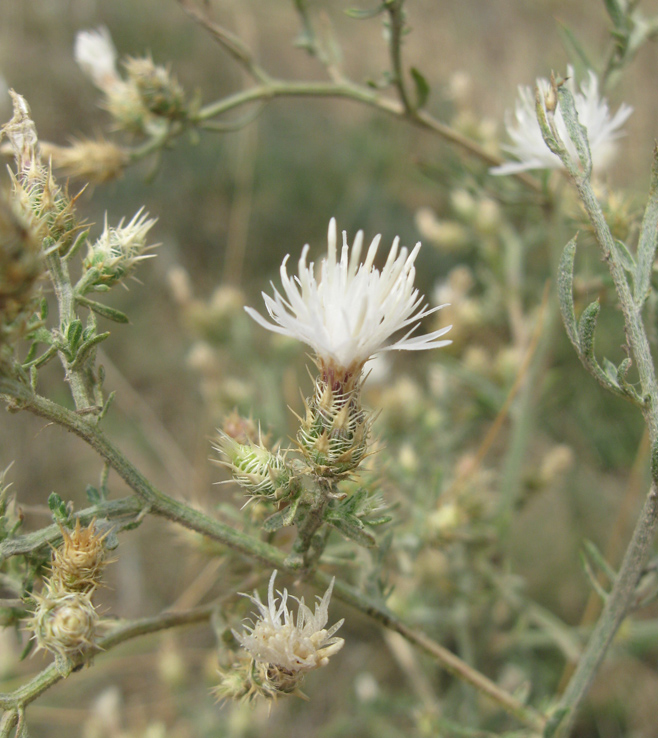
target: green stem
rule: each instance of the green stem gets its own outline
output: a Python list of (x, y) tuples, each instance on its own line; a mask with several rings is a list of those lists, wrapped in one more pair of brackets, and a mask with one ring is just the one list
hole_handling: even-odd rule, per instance
[[(133, 496), (117, 500), (103, 502), (97, 505), (82, 510), (74, 516), (84, 524), (89, 524), (93, 518), (106, 518), (116, 521), (114, 532), (130, 524), (142, 513), (145, 506), (143, 501), (138, 497)], [(31, 553), (48, 546), (56, 545), (62, 536), (60, 525), (53, 524), (37, 531), (14, 538), (8, 539), (0, 543), (0, 563), (13, 556)]]
[[(61, 335), (61, 340), (66, 341), (68, 327), (77, 317), (75, 310), (75, 297), (67, 265), (56, 250), (52, 250), (46, 257), (50, 278), (53, 285), (59, 309), (59, 331)], [(94, 406), (93, 393), (83, 370), (72, 368), (71, 363), (60, 349), (59, 354), (74, 401), (77, 411), (85, 410)]]
[[(166, 495), (157, 489), (141, 474), (105, 436), (97, 426), (90, 426), (77, 414), (31, 392), (28, 388), (13, 380), (0, 377), (0, 393), (13, 397), (19, 406), (41, 417), (58, 424), (79, 436), (97, 451), (119, 475), (151, 508), (153, 512), (218, 541), (237, 551), (270, 567), (296, 572), (285, 564), (285, 554), (278, 549), (264, 542), (240, 532)], [(334, 590), (337, 597), (389, 628), (395, 630), (434, 658), (443, 668), (472, 685), (495, 701), (501, 708), (535, 730), (540, 730), (545, 722), (544, 716), (532, 708), (525, 706), (490, 680), (414, 627), (407, 626), (380, 603), (371, 599), (346, 583), (336, 580)], [(326, 589), (332, 577), (318, 569), (311, 577), (312, 581)], [(50, 683), (44, 686), (48, 678), (43, 677), (44, 682), (37, 681), (32, 688), (43, 691)]]
[[(658, 386), (648, 338), (644, 328), (641, 313), (644, 296), (640, 295), (637, 303), (634, 298), (614, 240), (590, 182), (591, 165), (586, 137), (576, 117), (568, 91), (560, 89), (560, 99), (566, 124), (575, 146), (585, 138), (580, 148), (580, 167), (569, 155), (554, 126), (545, 133), (545, 139), (550, 148), (560, 156), (576, 188), (594, 229), (604, 260), (607, 264), (615, 286), (624, 319), (626, 339), (640, 379), (644, 418), (648, 428), (654, 460), (652, 464), (652, 484), (611, 591), (581, 658), (554, 713), (558, 722), (556, 735), (564, 738), (570, 734), (577, 711), (595, 676), (615, 635), (628, 611), (658, 526), (658, 466), (655, 462), (658, 445)], [(644, 243), (655, 242), (655, 233)], [(540, 124), (546, 130), (546, 122), (540, 118)], [(646, 234), (641, 234), (641, 243)]]

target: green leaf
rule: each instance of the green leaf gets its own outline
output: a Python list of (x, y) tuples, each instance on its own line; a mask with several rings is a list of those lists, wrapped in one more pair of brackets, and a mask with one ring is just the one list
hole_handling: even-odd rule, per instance
[(558, 31), (561, 37), (562, 42), (569, 56), (576, 64), (577, 69), (583, 67), (588, 70), (596, 68), (591, 62), (583, 46), (578, 40), (571, 29), (564, 24), (558, 21)]
[(618, 240), (614, 240), (616, 253), (620, 262), (625, 270), (635, 278), (636, 266), (635, 258), (624, 243)]
[(283, 510), (274, 514), (265, 520), (262, 527), (265, 531), (272, 532), (280, 529), (280, 528), (289, 526), (293, 524), (294, 520), (301, 498), (298, 498)]
[(417, 68), (411, 67), (410, 72), (415, 85), (416, 95), (416, 109), (422, 109), (425, 105), (429, 96), (430, 88), (428, 83), (425, 78)]
[(91, 337), (82, 344), (78, 350), (71, 364), (71, 369), (78, 369), (89, 357), (92, 349), (110, 336), (110, 332), (105, 332)]
[(350, 8), (345, 10), (345, 14), (352, 18), (362, 20), (373, 18), (383, 13), (386, 9), (385, 4), (382, 4), (377, 7), (369, 10), (367, 9)]
[(602, 368), (604, 372), (611, 382), (616, 385), (618, 384), (617, 377), (618, 373), (618, 369), (616, 365), (608, 359), (604, 357), (602, 363)]
[(586, 176), (591, 175), (592, 164), (591, 155), (587, 133), (587, 129), (580, 123), (575, 107), (574, 99), (567, 86), (563, 84), (558, 87), (558, 97), (562, 116), (570, 138), (576, 149), (582, 169)]
[(615, 28), (625, 32), (627, 27), (626, 10), (626, 4), (617, 0), (604, 0), (604, 4)]
[(91, 485), (87, 485), (86, 490), (86, 494), (89, 501), (91, 505), (98, 505), (103, 501), (103, 497), (97, 488)]
[(83, 327), (82, 322), (78, 319), (74, 319), (68, 326), (66, 334), (66, 339), (72, 354), (75, 355), (83, 332)]
[(563, 321), (568, 335), (572, 343), (578, 352), (580, 352), (580, 340), (578, 334), (573, 297), (573, 278), (577, 236), (575, 236), (564, 248), (559, 264), (557, 284), (558, 290), (558, 298)]
[(544, 729), (542, 738), (553, 738), (563, 719), (569, 712), (568, 708), (562, 707), (556, 709), (549, 717)]
[(637, 306), (641, 307), (649, 294), (654, 260), (658, 243), (658, 144), (654, 149), (654, 155), (649, 196), (640, 231), (637, 249), (637, 265), (634, 277), (634, 299)]
[(376, 541), (373, 535), (364, 529), (364, 525), (359, 519), (354, 516), (346, 514), (341, 514), (337, 511), (328, 512), (325, 518), (326, 522), (337, 530), (346, 537), (365, 547), (370, 548), (376, 546)]
[(100, 316), (121, 324), (125, 324), (129, 323), (129, 318), (123, 312), (100, 303), (78, 295), (76, 299), (79, 304), (85, 306)]
[(86, 241), (89, 234), (89, 230), (86, 230), (80, 233), (79, 233), (75, 240), (69, 249), (66, 253), (63, 258), (64, 262), (70, 260), (72, 257)]
[(54, 522), (61, 524), (68, 524), (70, 517), (70, 513), (67, 505), (57, 493), (53, 492), (49, 495), (48, 502), (48, 506), (52, 513)]
[(583, 357), (590, 359), (594, 357), (594, 337), (598, 315), (600, 311), (600, 304), (598, 299), (585, 308), (581, 316), (578, 326), (578, 334), (580, 350)]

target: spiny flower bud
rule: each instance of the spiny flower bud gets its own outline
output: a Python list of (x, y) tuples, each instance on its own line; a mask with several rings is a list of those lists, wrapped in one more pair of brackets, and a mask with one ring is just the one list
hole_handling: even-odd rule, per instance
[(100, 286), (109, 287), (131, 274), (139, 261), (153, 256), (144, 252), (155, 247), (145, 245), (148, 232), (158, 219), (149, 219), (142, 207), (126, 226), (123, 219), (116, 228), (108, 226), (106, 216), (104, 231), (94, 244), (90, 244), (83, 266), (86, 271), (86, 287), (88, 292)]
[(16, 162), (16, 174), (11, 174), (13, 186), (12, 195), (17, 206), (40, 239), (51, 238), (53, 243), (65, 248), (69, 246), (77, 225), (74, 204), (66, 189), (62, 189), (55, 181), (50, 166), (45, 166), (42, 162), (36, 128), (30, 117), (30, 110), (26, 100), (15, 92), (11, 91), (14, 108), (14, 115), (11, 121), (2, 128), (2, 132), (8, 137), (14, 153)]
[(301, 421), (297, 439), (304, 454), (317, 474), (321, 476), (342, 477), (357, 467), (367, 452), (367, 440), (372, 418), (362, 407), (361, 402), (362, 381), (356, 377), (344, 383), (332, 383), (322, 376), (316, 379), (314, 396), (305, 400), (306, 416)]
[(96, 529), (94, 519), (87, 528), (82, 528), (78, 518), (75, 527), (71, 532), (62, 527), (63, 545), (54, 550), (51, 564), (52, 574), (52, 580), (66, 590), (72, 591), (91, 592), (99, 586), (103, 570), (107, 562), (104, 541), (110, 530), (100, 534)]
[(129, 157), (126, 151), (112, 142), (101, 138), (96, 140), (90, 139), (73, 139), (69, 147), (62, 147), (48, 143), (42, 143), (41, 148), (43, 155), (50, 158), (54, 167), (60, 169), (68, 176), (83, 180), (90, 183), (103, 183), (120, 177), (129, 162)]
[(278, 500), (288, 496), (294, 491), (296, 484), (292, 470), (287, 464), (283, 455), (279, 452), (274, 453), (269, 450), (261, 443), (257, 444), (249, 441), (243, 444), (220, 431), (220, 436), (217, 444), (212, 447), (226, 459), (218, 462), (230, 470), (235, 481), (249, 493), (252, 498), (262, 497)]
[(27, 624), (29, 629), (33, 631), (38, 650), (43, 649), (64, 657), (69, 657), (81, 653), (93, 643), (98, 621), (98, 615), (91, 601), (92, 592), (82, 593), (64, 591), (49, 581), (45, 586), (43, 594), (35, 596), (37, 607)]
[(150, 112), (156, 115), (172, 119), (180, 119), (185, 117), (186, 113), (183, 89), (178, 82), (165, 67), (154, 64), (152, 58), (148, 57), (136, 58), (132, 57), (125, 60), (124, 64), (129, 80), (137, 90), (144, 105)]

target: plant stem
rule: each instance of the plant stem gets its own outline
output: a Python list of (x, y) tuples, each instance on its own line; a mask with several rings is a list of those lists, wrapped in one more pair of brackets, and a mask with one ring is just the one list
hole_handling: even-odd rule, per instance
[[(105, 517), (116, 521), (113, 531), (119, 530), (132, 523), (142, 513), (145, 506), (143, 501), (138, 497), (133, 496), (113, 501), (107, 501), (80, 511), (74, 516), (85, 524), (89, 524), (93, 518), (101, 518)], [(61, 539), (62, 535), (60, 526), (54, 524), (37, 531), (14, 538), (7, 539), (0, 543), (0, 564), (5, 560), (13, 556), (27, 554), (57, 543)]]
[[(59, 330), (62, 341), (66, 341), (68, 327), (76, 318), (74, 293), (67, 264), (55, 249), (46, 255), (46, 260), (51, 281), (53, 285), (59, 309)], [(84, 373), (84, 369), (73, 368), (67, 356), (60, 349), (59, 354), (75, 404), (77, 411), (86, 410), (94, 406), (93, 394)]]
[[(97, 426), (92, 426), (77, 414), (45, 398), (35, 395), (25, 386), (13, 380), (0, 377), (0, 393), (14, 398), (18, 406), (59, 425), (79, 436), (98, 452), (119, 475), (155, 513), (220, 542), (248, 557), (259, 560), (267, 566), (298, 573), (285, 565), (285, 554), (271, 545), (245, 534), (182, 503), (167, 496), (152, 485), (105, 436)], [(379, 602), (371, 599), (346, 583), (336, 580), (334, 590), (337, 597), (389, 628), (395, 630), (437, 660), (440, 665), (452, 674), (466, 681), (491, 698), (503, 709), (533, 729), (540, 730), (545, 722), (544, 716), (532, 708), (524, 705), (493, 682), (418, 630), (405, 624)], [(51, 684), (56, 675), (46, 670), (50, 676), (37, 676), (29, 688), (39, 694)], [(318, 570), (309, 579), (326, 589), (331, 579), (330, 575)]]

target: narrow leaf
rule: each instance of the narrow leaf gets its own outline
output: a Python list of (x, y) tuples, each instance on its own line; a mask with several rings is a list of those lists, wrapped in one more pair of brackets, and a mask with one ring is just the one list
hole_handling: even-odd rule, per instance
[(626, 31), (626, 20), (625, 5), (620, 2), (620, 0), (604, 0), (604, 4), (609, 15), (616, 29)]
[(125, 324), (129, 323), (129, 318), (123, 312), (100, 303), (89, 299), (85, 297), (80, 296), (76, 298), (78, 303), (88, 308), (100, 316), (121, 324)]
[(90, 355), (92, 349), (110, 336), (110, 332), (103, 332), (105, 333), (98, 334), (92, 337), (83, 343), (76, 354), (75, 358), (71, 364), (71, 369), (78, 369)]
[(576, 68), (583, 67), (586, 69), (594, 69), (594, 65), (590, 61), (588, 56), (584, 48), (570, 28), (558, 21), (558, 30), (563, 44), (570, 58), (576, 61)]
[(618, 240), (614, 240), (615, 247), (618, 258), (625, 270), (635, 277), (636, 267), (636, 263), (635, 258), (624, 243)]
[(637, 250), (637, 264), (634, 282), (635, 289), (634, 294), (635, 303), (639, 308), (643, 305), (650, 291), (650, 283), (654, 261), (658, 244), (658, 144), (654, 149), (654, 155), (649, 196), (641, 227)]
[(617, 366), (612, 362), (608, 359), (604, 357), (603, 359), (602, 366), (603, 371), (613, 384), (618, 384), (617, 380), (618, 370)]
[(66, 338), (70, 348), (71, 352), (75, 354), (79, 342), (82, 335), (83, 329), (82, 323), (78, 318), (70, 323), (67, 329)]
[(416, 109), (422, 109), (425, 105), (428, 99), (430, 91), (430, 87), (424, 76), (422, 74), (417, 68), (411, 67), (410, 72), (414, 82), (416, 93)]
[(376, 541), (373, 535), (365, 530), (363, 524), (358, 518), (351, 516), (351, 518), (335, 516), (328, 516), (325, 518), (327, 523), (336, 529), (344, 536), (354, 541), (358, 544), (365, 547), (370, 548), (376, 546)]
[(379, 15), (385, 11), (385, 5), (383, 3), (377, 7), (372, 9), (365, 9), (351, 8), (344, 11), (346, 15), (352, 18), (362, 20), (373, 18)]
[(594, 357), (594, 336), (596, 327), (596, 323), (600, 309), (600, 304), (598, 299), (589, 305), (582, 313), (578, 326), (578, 333), (580, 349), (583, 356), (589, 359)]
[(572, 343), (578, 352), (580, 351), (580, 342), (578, 334), (573, 297), (573, 277), (577, 235), (564, 248), (560, 261), (558, 269), (558, 277), (557, 282), (559, 303), (563, 321), (568, 335)]
[(266, 519), (262, 526), (265, 531), (273, 532), (283, 527), (286, 527), (292, 525), (301, 498), (297, 498), (293, 503), (289, 505), (282, 511), (278, 512)]
[(558, 97), (563, 119), (567, 129), (569, 136), (575, 147), (579, 158), (582, 169), (587, 176), (591, 175), (592, 164), (591, 155), (587, 133), (587, 129), (581, 124), (578, 118), (573, 97), (568, 88), (564, 84), (559, 86), (558, 91)]

